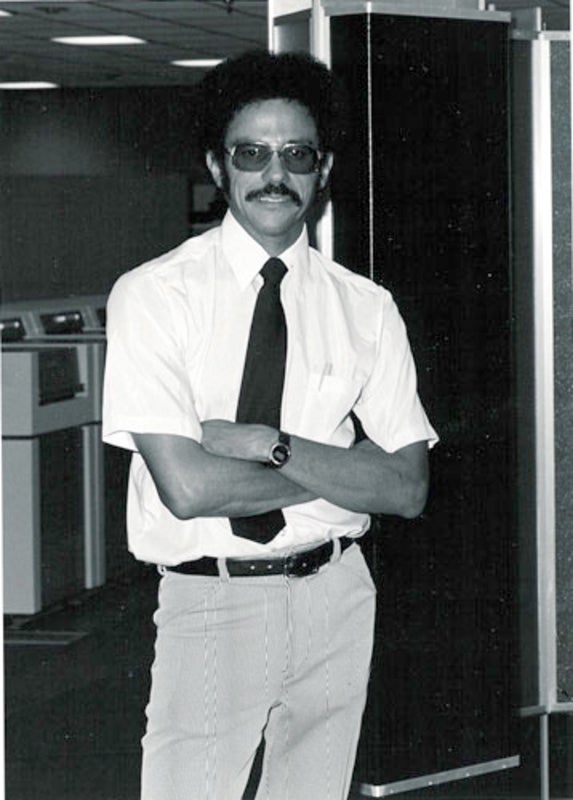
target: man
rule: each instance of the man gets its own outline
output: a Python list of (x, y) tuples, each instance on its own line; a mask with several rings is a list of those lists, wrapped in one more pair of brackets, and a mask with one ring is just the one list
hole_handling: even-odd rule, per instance
[[(317, 194), (325, 189), (332, 166), (337, 99), (328, 69), (307, 56), (251, 53), (219, 65), (203, 80), (200, 135), (210, 173), (230, 206), (221, 226), (182, 244), (179, 248), (122, 276), (109, 297), (104, 436), (108, 442), (134, 450), (128, 502), (129, 546), (137, 558), (161, 565), (156, 648), (143, 749), (142, 795), (146, 800), (241, 800), (259, 744), (264, 740), (264, 756), (257, 800), (342, 800), (348, 794), (365, 699), (372, 644), (375, 590), (356, 540), (369, 528), (369, 512), (416, 517), (424, 507), (428, 482), (427, 448), (435, 436), (417, 397), (415, 372), (403, 323), (387, 291), (331, 262), (310, 247), (304, 222)], [(356, 443), (351, 411), (360, 421), (367, 437)]]

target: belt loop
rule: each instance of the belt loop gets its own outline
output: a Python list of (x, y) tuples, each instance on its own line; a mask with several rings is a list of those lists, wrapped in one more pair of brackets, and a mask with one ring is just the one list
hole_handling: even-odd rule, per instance
[(330, 560), (331, 563), (335, 563), (339, 561), (341, 556), (341, 546), (339, 538), (336, 538), (332, 540), (333, 547), (333, 551)]
[(226, 582), (230, 582), (230, 577), (227, 565), (225, 558), (217, 558), (217, 565), (220, 579)]

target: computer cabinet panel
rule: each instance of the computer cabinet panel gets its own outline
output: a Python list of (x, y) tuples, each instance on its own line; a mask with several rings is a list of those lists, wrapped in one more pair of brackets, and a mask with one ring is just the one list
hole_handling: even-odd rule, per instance
[(336, 165), (332, 189), (335, 258), (392, 290), (407, 324), (418, 368), (421, 397), (442, 440), (432, 454), (432, 492), (423, 518), (410, 522), (378, 518), (366, 545), (380, 593), (376, 650), (356, 777), (359, 783), (379, 786), (474, 765), (514, 765), (516, 532), (515, 527), (515, 417), (513, 404), (512, 307), (509, 228), (508, 25), (502, 23), (370, 13), (333, 16), (330, 21), (332, 64), (353, 103), (353, 136)]

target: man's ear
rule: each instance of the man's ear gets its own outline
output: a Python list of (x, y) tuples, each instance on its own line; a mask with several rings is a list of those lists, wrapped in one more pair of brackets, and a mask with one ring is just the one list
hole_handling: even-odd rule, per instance
[(206, 155), (206, 164), (209, 171), (216, 186), (221, 190), (223, 190), (223, 171), (219, 162), (212, 151), (208, 151)]
[(318, 186), (319, 190), (322, 190), (326, 187), (333, 164), (334, 160), (334, 156), (332, 152), (327, 152), (322, 158), (319, 169), (319, 177)]

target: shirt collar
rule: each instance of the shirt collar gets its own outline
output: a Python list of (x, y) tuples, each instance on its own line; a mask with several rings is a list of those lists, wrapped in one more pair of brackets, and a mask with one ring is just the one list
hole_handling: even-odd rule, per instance
[[(246, 288), (258, 274), (269, 257), (263, 247), (251, 237), (235, 218), (231, 212), (227, 211), (222, 223), (222, 247), (225, 258), (233, 270), (241, 289)], [(298, 239), (286, 250), (279, 256), (288, 268), (289, 272), (303, 268), (308, 266), (309, 259), (308, 250), (308, 233), (305, 225)]]

